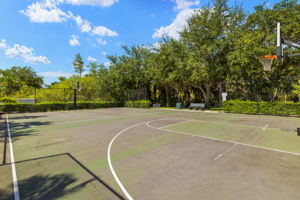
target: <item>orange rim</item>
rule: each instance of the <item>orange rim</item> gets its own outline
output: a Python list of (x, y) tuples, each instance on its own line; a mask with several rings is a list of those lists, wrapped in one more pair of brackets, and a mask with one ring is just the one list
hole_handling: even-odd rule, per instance
[(275, 55), (269, 55), (265, 56), (259, 57), (260, 60), (270, 60), (277, 59), (277, 56)]

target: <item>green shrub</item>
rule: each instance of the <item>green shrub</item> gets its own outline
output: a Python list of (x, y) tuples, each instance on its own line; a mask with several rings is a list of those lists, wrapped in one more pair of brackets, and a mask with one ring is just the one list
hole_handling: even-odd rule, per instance
[(281, 115), (296, 115), (300, 116), (300, 103), (282, 102), (261, 102), (257, 103), (257, 102), (244, 101), (240, 101), (230, 100), (231, 101), (223, 102), (223, 107), (222, 107), (225, 112), (241, 113), (254, 114), (262, 114)]
[(151, 101), (147, 100), (140, 100), (138, 101), (126, 101), (124, 105), (126, 106), (124, 107), (128, 107), (141, 108), (149, 108), (151, 105)]
[(0, 102), (3, 103), (18, 103), (17, 99), (13, 98), (6, 97), (2, 97), (1, 99), (0, 97)]
[[(1, 107), (2, 107), (4, 112), (18, 112), (22, 113), (29, 112), (43, 112), (52, 111), (69, 110), (73, 110), (74, 106), (73, 102), (66, 102), (68, 103), (60, 102), (45, 102), (43, 103), (34, 104), (14, 103), (9, 103), (1, 105), (0, 106)], [(77, 109), (92, 109), (103, 108), (116, 107), (120, 107), (121, 105), (120, 103), (116, 102), (87, 102), (79, 101), (77, 104)]]
[(9, 104), (4, 104), (3, 107), (3, 111), (6, 112), (18, 112), (22, 113), (27, 112), (35, 112), (35, 106), (34, 104), (18, 103), (7, 103)]
[(257, 113), (257, 102), (245, 101), (237, 101), (231, 100), (222, 103), (222, 109), (226, 112), (240, 113), (255, 114)]
[(300, 116), (300, 103), (282, 102), (260, 102), (260, 112), (265, 114), (284, 115), (296, 115)]

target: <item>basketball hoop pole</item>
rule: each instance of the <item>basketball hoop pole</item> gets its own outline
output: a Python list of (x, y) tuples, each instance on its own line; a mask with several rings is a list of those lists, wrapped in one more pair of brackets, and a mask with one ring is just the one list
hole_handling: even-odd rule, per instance
[(79, 82), (77, 82), (77, 85), (74, 89), (73, 87), (74, 93), (74, 110), (77, 110), (77, 90), (79, 87)]
[(282, 43), (281, 30), (280, 22), (278, 22), (277, 25), (277, 55), (279, 60), (279, 64), (281, 65), (283, 61), (282, 59), (283, 57), (283, 52)]

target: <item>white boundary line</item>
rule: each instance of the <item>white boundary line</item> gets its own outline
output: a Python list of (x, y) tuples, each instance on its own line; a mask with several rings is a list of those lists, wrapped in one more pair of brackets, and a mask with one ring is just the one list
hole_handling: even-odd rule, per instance
[(115, 135), (113, 139), (110, 141), (107, 152), (107, 155), (109, 167), (112, 174), (117, 183), (127, 198), (129, 200), (134, 200), (132, 196), (130, 195), (121, 182), (116, 173), (112, 165), (111, 158), (111, 148), (113, 143), (116, 139), (119, 136), (123, 133), (130, 129), (141, 125), (145, 123), (146, 122), (142, 122), (128, 127), (124, 129)]
[(241, 124), (228, 122), (228, 123), (220, 121), (209, 121), (197, 119), (192, 120), (195, 121), (197, 121), (205, 123), (223, 124), (237, 126), (243, 126), (253, 128), (263, 129), (265, 131), (267, 129), (272, 129), (282, 131), (280, 128), (274, 128), (268, 126), (270, 125), (266, 124), (266, 125), (262, 127), (262, 126), (249, 125), (245, 124)]
[(216, 157), (215, 157), (214, 161), (215, 159), (215, 161), (221, 158), (227, 154), (228, 153), (232, 151), (238, 144), (236, 143), (224, 152), (220, 154)]
[(192, 119), (190, 120), (188, 120), (176, 123), (171, 124), (164, 126), (158, 128), (163, 129), (171, 126), (180, 124), (190, 122), (195, 120)]
[(14, 190), (14, 194), (15, 200), (20, 200), (18, 185), (16, 171), (15, 163), (14, 158), (13, 148), (12, 144), (10, 128), (9, 124), (8, 115), (7, 113), (6, 116), (6, 120), (8, 136), (10, 147), (10, 156), (12, 172), (13, 184)]
[[(177, 120), (181, 118), (179, 118), (165, 118), (161, 119), (157, 119), (155, 120), (146, 121), (146, 126), (150, 128), (156, 129), (178, 134), (190, 136), (197, 137), (209, 140), (217, 141), (222, 142), (231, 143), (235, 144), (231, 147), (229, 151), (230, 151), (238, 145), (244, 146), (261, 149), (277, 152), (300, 156), (300, 153), (297, 153), (280, 150), (264, 147), (248, 144), (233, 141), (214, 138), (199, 135), (191, 134), (183, 132), (170, 130), (166, 129), (162, 129), (171, 126), (171, 125), (160, 127), (160, 128), (155, 127), (150, 125), (151, 122), (164, 120), (177, 119)], [(132, 128), (145, 124), (145, 122), (142, 122), (128, 127), (117, 133), (110, 142), (107, 151), (107, 157), (110, 170), (114, 178), (124, 194), (128, 200), (134, 200), (133, 198), (125, 188), (118, 177), (113, 167), (111, 159), (111, 150), (113, 142), (122, 134)], [(224, 155), (220, 154), (216, 159), (218, 159)], [(173, 126), (174, 125), (179, 124), (174, 122)], [(188, 121), (183, 121), (186, 122), (191, 120), (186, 120)], [(183, 123), (184, 122), (179, 122), (179, 123)], [(228, 149), (227, 151), (224, 153), (227, 153)]]
[(150, 125), (151, 122), (162, 120), (167, 120), (171, 118), (164, 118), (166, 119), (161, 119), (149, 121), (146, 122), (147, 127), (153, 128), (155, 129), (162, 130), (170, 132), (179, 134), (184, 135), (192, 136), (215, 141), (231, 143), (254, 148), (262, 149), (272, 151), (289, 154), (293, 155), (300, 156), (300, 153), (291, 152), (287, 151), (281, 150), (265, 147), (258, 146), (244, 143), (237, 142), (229, 140), (226, 140), (214, 138), (204, 136), (193, 134), (191, 134), (179, 131), (175, 131), (166, 129), (158, 128)]

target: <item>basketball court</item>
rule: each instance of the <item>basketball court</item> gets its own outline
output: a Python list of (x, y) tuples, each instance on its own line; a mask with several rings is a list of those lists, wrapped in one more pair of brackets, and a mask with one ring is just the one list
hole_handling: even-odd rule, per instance
[[(192, 112), (170, 111), (158, 109), (141, 109), (113, 108), (107, 109), (21, 114), (9, 114), (7, 122), (6, 115), (2, 115), (1, 126), (1, 160), (6, 156), (6, 163), (0, 166), (0, 199), (15, 199), (19, 194), (19, 199), (175, 199), (242, 199), (299, 199), (300, 171), (300, 138), (295, 131), (300, 123), (300, 118), (251, 115), (228, 114), (213, 112)], [(9, 140), (7, 144), (7, 151), (4, 155), (4, 145), (3, 135), (10, 130), (13, 152), (13, 163)]]

